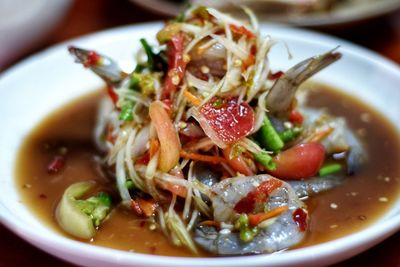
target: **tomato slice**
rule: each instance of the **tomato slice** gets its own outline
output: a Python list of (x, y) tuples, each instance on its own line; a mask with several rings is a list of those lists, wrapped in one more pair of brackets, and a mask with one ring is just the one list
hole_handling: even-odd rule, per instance
[(220, 140), (226, 144), (231, 144), (248, 135), (254, 129), (255, 117), (254, 112), (250, 106), (245, 102), (238, 103), (238, 99), (233, 97), (224, 99), (222, 98), (215, 97), (202, 106), (200, 110), (208, 125), (214, 133), (208, 132), (202, 124), (203, 131), (211, 138), (215, 134)]
[(233, 147), (229, 146), (228, 147), (222, 150), (224, 156), (227, 160), (228, 165), (234, 170), (243, 174), (246, 176), (250, 176), (254, 175), (253, 171), (251, 169), (246, 163), (242, 156), (240, 155), (236, 156), (238, 157), (230, 158), (230, 155), (232, 148)]
[(298, 179), (310, 177), (315, 175), (318, 171), (323, 163), (325, 156), (325, 150), (322, 144), (316, 143), (306, 143), (297, 145), (282, 152), (273, 158), (273, 160), (276, 165), (276, 169), (273, 171), (269, 171), (270, 174), (278, 178), (285, 179)]

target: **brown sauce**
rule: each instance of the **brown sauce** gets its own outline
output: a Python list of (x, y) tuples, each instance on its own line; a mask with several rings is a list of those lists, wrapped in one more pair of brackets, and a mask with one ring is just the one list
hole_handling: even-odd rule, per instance
[[(362, 136), (369, 158), (368, 164), (356, 175), (349, 178), (344, 185), (336, 188), (307, 200), (311, 220), (307, 238), (299, 247), (309, 246), (338, 238), (362, 229), (374, 222), (388, 210), (397, 199), (400, 180), (400, 142), (396, 130), (379, 114), (355, 99), (321, 85), (314, 85), (310, 105), (317, 107), (326, 107), (332, 114), (346, 117), (351, 127)], [(23, 202), (48, 226), (65, 235), (55, 221), (54, 210), (65, 189), (74, 182), (85, 180), (96, 180), (102, 190), (111, 191), (112, 185), (102, 173), (100, 169), (100, 158), (92, 141), (92, 132), (94, 127), (97, 104), (103, 93), (95, 92), (80, 98), (54, 112), (32, 131), (21, 147), (17, 161), (17, 182)], [(94, 239), (88, 242), (96, 245), (143, 253), (177, 256), (193, 256), (188, 250), (172, 246), (161, 233), (149, 230), (146, 224), (132, 213), (121, 209), (115, 209), (108, 220), (103, 224)], [(61, 154), (65, 159), (65, 164), (59, 173), (49, 174), (47, 170), (48, 165), (54, 157)], [(210, 256), (201, 251), (200, 256)]]

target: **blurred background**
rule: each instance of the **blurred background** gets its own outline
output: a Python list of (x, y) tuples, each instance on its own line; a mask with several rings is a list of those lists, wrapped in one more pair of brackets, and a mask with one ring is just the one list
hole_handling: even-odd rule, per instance
[[(129, 24), (135, 24), (158, 20), (166, 20), (173, 14), (177, 13), (186, 4), (178, 0), (28, 0), (0, 0), (0, 74), (8, 68), (31, 55), (58, 43), (90, 33)], [(370, 49), (400, 64), (400, 0), (295, 0), (291, 1), (266, 0), (228, 0), (234, 4), (244, 4), (249, 5), (259, 11), (259, 15), (262, 21), (270, 21), (289, 24), (293, 26), (307, 28), (339, 37)], [(16, 236), (0, 224), (0, 266), (72, 266), (38, 250)], [(398, 252), (400, 241), (400, 232), (386, 241), (362, 254), (334, 266), (400, 266), (400, 256)], [(225, 8), (232, 12), (236, 12), (234, 8), (221, 0), (193, 0), (201, 3)], [(293, 2), (288, 5), (277, 5), (272, 2)], [(269, 6), (264, 3), (272, 1)]]

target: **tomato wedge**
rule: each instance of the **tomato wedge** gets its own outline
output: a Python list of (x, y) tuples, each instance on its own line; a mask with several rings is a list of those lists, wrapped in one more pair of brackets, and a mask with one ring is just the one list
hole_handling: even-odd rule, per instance
[(168, 98), (170, 94), (174, 92), (181, 81), (184, 75), (187, 63), (184, 59), (183, 54), (184, 46), (183, 48), (184, 38), (183, 34), (179, 33), (180, 34), (173, 35), (171, 39), (168, 43), (168, 71), (166, 77), (164, 81), (162, 94), (161, 98), (163, 99)]
[(235, 142), (248, 135), (254, 129), (255, 117), (254, 112), (250, 106), (245, 102), (238, 103), (238, 99), (233, 97), (229, 98), (219, 98), (215, 97), (202, 106), (200, 110), (201, 115), (205, 118), (205, 123), (208, 125), (204, 125), (204, 122), (199, 122), (205, 132), (212, 140), (214, 135), (225, 144), (230, 144)]
[(310, 177), (315, 175), (318, 171), (323, 163), (325, 156), (325, 150), (323, 146), (319, 143), (306, 143), (297, 145), (282, 152), (273, 158), (273, 161), (276, 165), (276, 169), (273, 171), (267, 171), (272, 175), (278, 178), (285, 179), (300, 179)]
[(246, 176), (250, 176), (254, 175), (253, 171), (251, 169), (247, 164), (241, 155), (239, 155), (233, 158), (230, 158), (230, 156), (232, 148), (233, 147), (229, 146), (228, 147), (222, 150), (224, 156), (227, 161), (228, 165), (234, 170), (243, 174)]

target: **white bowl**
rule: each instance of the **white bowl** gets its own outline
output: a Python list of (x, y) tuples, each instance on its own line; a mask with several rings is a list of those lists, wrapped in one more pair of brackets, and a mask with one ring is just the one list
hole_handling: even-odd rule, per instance
[[(53, 110), (79, 96), (102, 86), (100, 79), (74, 62), (67, 52), (67, 45), (72, 44), (88, 48), (92, 48), (109, 55), (121, 62), (128, 70), (134, 66), (133, 53), (139, 46), (139, 38), (147, 37), (151, 42), (161, 23), (125, 27), (98, 33), (55, 46), (29, 58), (0, 76), (0, 109), (2, 128), (0, 143), (0, 220), (10, 229), (29, 242), (49, 253), (76, 264), (88, 266), (185, 266), (212, 267), (223, 266), (235, 267), (242, 266), (309, 266), (327, 265), (346, 259), (371, 247), (400, 229), (400, 200), (378, 221), (366, 229), (333, 241), (309, 247), (287, 251), (279, 254), (238, 257), (212, 258), (189, 258), (169, 257), (132, 253), (94, 246), (69, 239), (46, 227), (27, 207), (22, 204), (16, 188), (14, 173), (16, 156), (18, 149), (25, 137), (37, 123)], [(400, 97), (400, 70), (397, 65), (367, 50), (338, 39), (307, 31), (263, 24), (261, 29), (277, 39), (284, 40), (290, 48), (294, 58), (290, 63), (286, 58), (284, 45), (278, 45), (271, 51), (271, 61), (274, 68), (286, 69), (295, 62), (341, 45), (340, 50), (344, 55), (342, 59), (316, 76), (315, 79), (344, 90), (367, 102), (383, 114), (400, 130), (400, 108), (398, 104)]]
[[(389, 14), (393, 13), (400, 9), (400, 1), (396, 0), (367, 0), (345, 1), (339, 1), (330, 11), (300, 14), (273, 14), (265, 11), (265, 7), (262, 8), (263, 1), (256, 1), (248, 0), (243, 4), (252, 7), (261, 21), (269, 22), (282, 23), (306, 27), (322, 27), (347, 26)], [(187, 1), (155, 0), (130, 0), (131, 2), (158, 13), (170, 16), (176, 16), (180, 11), (184, 9)], [(192, 0), (188, 2), (193, 2), (208, 6), (222, 7), (227, 5), (222, 2), (233, 2), (237, 3), (239, 1), (211, 0)]]

